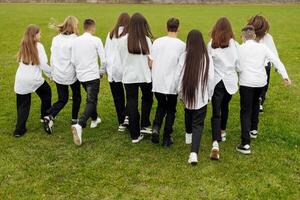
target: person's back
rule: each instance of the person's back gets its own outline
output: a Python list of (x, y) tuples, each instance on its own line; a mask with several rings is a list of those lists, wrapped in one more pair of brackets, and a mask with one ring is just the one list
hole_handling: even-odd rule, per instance
[(178, 70), (178, 62), (181, 55), (185, 50), (185, 43), (177, 38), (168, 36), (164, 36), (154, 41), (152, 48), (152, 55), (151, 53), (153, 59), (152, 72), (153, 92), (157, 92), (165, 94), (177, 94), (177, 87), (175, 83), (176, 78), (176, 73)]

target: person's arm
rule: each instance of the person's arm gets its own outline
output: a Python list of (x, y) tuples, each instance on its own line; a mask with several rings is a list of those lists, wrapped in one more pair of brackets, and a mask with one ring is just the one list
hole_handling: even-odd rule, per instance
[(208, 78), (207, 84), (208, 92), (208, 96), (209, 100), (211, 100), (213, 95), (214, 89), (214, 67), (213, 60), (211, 56), (209, 56), (209, 63)]
[(279, 58), (279, 57), (274, 54), (268, 47), (264, 45), (264, 49), (266, 53), (266, 57), (274, 64), (274, 66), (281, 75), (284, 80), (284, 82), (286, 85), (290, 85), (291, 83), (291, 82), (288, 75), (284, 65), (283, 64)]
[(51, 68), (48, 64), (48, 59), (44, 48), (42, 44), (41, 43), (38, 47), (38, 51), (40, 63), (39, 66), (43, 71), (46, 76), (51, 79), (52, 78), (51, 75)]
[(178, 64), (177, 70), (175, 74), (176, 80), (175, 78), (176, 82), (177, 90), (179, 98), (182, 99), (182, 92), (181, 94), (182, 86), (181, 88), (182, 84), (182, 80), (184, 73), (183, 75), (184, 71), (184, 66), (186, 54), (185, 52), (183, 53), (182, 54), (179, 59)]
[(54, 57), (53, 58), (54, 53), (55, 41), (53, 38), (50, 50), (51, 55), (50, 56), (50, 66), (53, 66), (53, 63), (54, 59), (53, 61)]
[(239, 43), (234, 40), (233, 39), (234, 51), (235, 55), (236, 53), (237, 59), (235, 63), (235, 68), (236, 72), (239, 72), (237, 73), (241, 72), (239, 60), (238, 51), (238, 47), (241, 45)]
[(106, 71), (106, 65), (107, 63), (104, 49), (103, 44), (100, 38), (99, 37), (99, 42), (97, 42), (97, 51), (98, 55), (100, 58), (101, 65), (100, 72), (101, 77)]
[(152, 51), (152, 42), (151, 41), (148, 37), (146, 38), (149, 50), (149, 54), (147, 56), (148, 62), (148, 64), (149, 66), (151, 70), (153, 62)]

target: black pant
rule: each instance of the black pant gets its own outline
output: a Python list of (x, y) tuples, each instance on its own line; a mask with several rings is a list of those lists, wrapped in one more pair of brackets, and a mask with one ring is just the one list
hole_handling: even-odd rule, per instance
[(84, 110), (79, 120), (79, 125), (80, 125), (84, 128), (86, 127), (86, 123), (89, 118), (91, 117), (92, 120), (96, 120), (98, 116), (97, 111), (98, 93), (99, 93), (100, 81), (99, 79), (94, 79), (96, 80), (93, 80), (85, 82), (81, 82), (82, 85), (87, 94), (86, 99), (86, 105)]
[[(55, 117), (64, 107), (67, 103), (69, 99), (69, 86), (56, 83), (57, 92), (58, 96), (58, 101), (53, 104), (51, 108), (47, 111), (48, 115), (50, 115), (53, 117)], [(72, 119), (76, 119), (78, 118), (78, 114), (80, 107), (81, 101), (80, 82), (77, 80), (76, 82), (70, 85), (72, 92), (72, 98), (73, 102), (72, 107)]]
[(126, 111), (125, 100), (125, 96), (123, 84), (122, 82), (110, 82), (109, 85), (110, 83), (111, 94), (112, 92), (115, 108), (117, 113), (118, 121), (119, 124), (123, 124), (125, 119)]
[(241, 133), (242, 145), (250, 144), (250, 136), (249, 132), (252, 130), (256, 130), (258, 129), (259, 115), (259, 101), (260, 95), (263, 89), (263, 87), (256, 88), (252, 87), (240, 86), (240, 111), (241, 129)]
[(215, 141), (221, 141), (221, 130), (226, 130), (226, 128), (228, 117), (229, 107), (229, 103), (232, 97), (227, 91), (224, 84), (222, 80), (216, 85), (212, 99), (212, 116), (211, 120), (212, 134), (212, 140)]
[(185, 123), (186, 127), (191, 127), (192, 131), (188, 133), (192, 133), (192, 139), (191, 152), (194, 152), (198, 154), (200, 146), (200, 142), (201, 140), (202, 134), (204, 127), (204, 122), (206, 115), (207, 110), (207, 106), (205, 106), (200, 109), (196, 110), (185, 109)]
[[(28, 118), (30, 110), (31, 102), (31, 93), (23, 95), (19, 94), (16, 94), (17, 106), (17, 122), (15, 132), (16, 133), (22, 134), (26, 132), (26, 122)], [(36, 91), (36, 93), (39, 97), (41, 101), (41, 110), (40, 108), (41, 115), (40, 117), (42, 118), (47, 115), (46, 111), (51, 107), (51, 98), (52, 96), (51, 89), (48, 83), (45, 81)]]
[[(127, 111), (129, 115), (130, 122), (129, 125), (129, 129), (131, 136), (132, 139), (137, 139), (140, 134), (140, 127), (145, 127), (147, 127), (151, 125), (150, 119), (150, 115), (153, 102), (152, 83), (135, 83), (131, 84), (125, 84), (127, 104)], [(138, 109), (138, 98), (139, 88), (141, 88), (142, 94), (141, 122), (141, 126), (140, 125), (140, 115)]]
[(261, 100), (260, 104), (263, 105), (265, 101), (266, 95), (266, 94), (268, 90), (270, 79), (271, 63), (269, 62), (267, 66), (265, 66), (267, 77), (267, 82), (266, 87), (265, 85), (261, 93), (260, 98), (260, 102)]
[(164, 138), (169, 138), (173, 131), (173, 127), (175, 119), (176, 108), (177, 102), (177, 96), (179, 95), (166, 94), (158, 93), (154, 93), (158, 103), (156, 111), (155, 119), (153, 123), (153, 128), (155, 128), (159, 131), (163, 122), (164, 117), (166, 117), (165, 120), (164, 134)]

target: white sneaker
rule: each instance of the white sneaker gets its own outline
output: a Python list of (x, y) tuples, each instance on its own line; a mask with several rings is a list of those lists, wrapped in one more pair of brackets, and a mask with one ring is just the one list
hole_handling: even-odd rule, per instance
[(258, 131), (257, 130), (254, 130), (250, 131), (250, 136), (252, 139), (256, 139), (258, 134)]
[(54, 123), (51, 117), (47, 116), (45, 116), (44, 119), (44, 129), (46, 133), (51, 134), (52, 134), (53, 130), (53, 127)]
[(140, 133), (143, 134), (150, 134), (151, 136), (152, 132), (152, 128), (147, 127), (143, 127), (142, 129), (141, 127)]
[(195, 152), (191, 152), (189, 156), (188, 163), (194, 165), (196, 165), (198, 162), (198, 157), (196, 153)]
[(259, 110), (260, 113), (263, 113), (264, 111), (263, 105), (260, 105)]
[(120, 124), (118, 128), (119, 133), (120, 132), (124, 132), (126, 130), (126, 126), (123, 125), (125, 124)]
[(128, 126), (129, 124), (129, 116), (125, 116), (125, 121), (124, 119), (123, 125)]
[(141, 133), (140, 135), (137, 139), (133, 139), (132, 142), (133, 143), (135, 144), (140, 142), (144, 137), (143, 133), (142, 135)]
[(92, 120), (90, 126), (90, 128), (96, 128), (98, 125), (99, 124), (101, 123), (101, 118), (99, 117), (98, 116), (96, 120)]
[(71, 126), (71, 130), (73, 135), (73, 140), (74, 144), (78, 145), (79, 147), (82, 143), (82, 127), (78, 124), (73, 125)]
[(185, 143), (187, 144), (191, 144), (192, 142), (192, 133), (186, 133), (185, 136)]
[(221, 133), (221, 135), (222, 141), (226, 141), (226, 138), (227, 134), (228, 133), (225, 132)]
[(240, 144), (241, 145), (236, 146), (236, 150), (241, 153), (246, 155), (251, 154), (251, 149), (249, 144), (244, 145)]

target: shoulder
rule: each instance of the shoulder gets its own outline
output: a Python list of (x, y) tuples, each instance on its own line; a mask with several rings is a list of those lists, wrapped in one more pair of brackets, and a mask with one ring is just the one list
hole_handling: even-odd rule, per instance
[(43, 44), (39, 42), (37, 44), (37, 48), (39, 51), (42, 50), (44, 51), (45, 50)]

